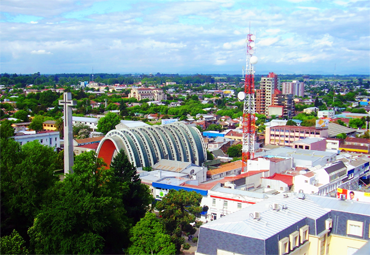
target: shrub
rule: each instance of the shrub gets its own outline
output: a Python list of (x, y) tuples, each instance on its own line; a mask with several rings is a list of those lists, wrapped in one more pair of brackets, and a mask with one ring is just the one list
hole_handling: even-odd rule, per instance
[(195, 237), (191, 240), (195, 243), (199, 240), (197, 239), (199, 238)]
[(197, 228), (201, 228), (200, 227), (203, 223), (204, 222), (198, 221), (197, 221), (195, 225)]
[(184, 251), (185, 250), (188, 250), (190, 248), (190, 244), (189, 243), (185, 243), (183, 246)]

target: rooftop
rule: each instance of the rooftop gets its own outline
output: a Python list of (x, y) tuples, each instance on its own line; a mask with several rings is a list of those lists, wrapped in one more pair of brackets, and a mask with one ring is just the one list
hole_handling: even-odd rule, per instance
[(234, 162), (225, 164), (220, 166), (219, 168), (211, 170), (208, 170), (207, 175), (213, 175), (230, 171), (243, 168), (242, 167), (242, 161), (239, 160)]

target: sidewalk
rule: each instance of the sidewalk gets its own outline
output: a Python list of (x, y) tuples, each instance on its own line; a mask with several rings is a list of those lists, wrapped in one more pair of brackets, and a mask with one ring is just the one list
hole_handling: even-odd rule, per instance
[[(188, 243), (192, 246), (187, 250), (182, 249), (183, 254), (190, 255), (194, 255), (197, 249), (197, 243), (195, 243), (192, 241), (189, 242), (188, 239), (188, 237), (185, 237), (185, 243)], [(197, 230), (193, 236), (193, 237), (197, 237), (198, 239), (199, 229), (197, 229)]]

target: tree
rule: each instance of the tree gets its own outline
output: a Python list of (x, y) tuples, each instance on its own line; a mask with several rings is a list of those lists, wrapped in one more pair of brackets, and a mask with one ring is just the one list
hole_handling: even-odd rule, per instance
[(82, 130), (88, 130), (88, 136), (90, 132), (89, 133), (90, 128), (89, 126), (81, 123), (78, 124), (73, 126), (73, 135), (76, 136), (80, 134), (78, 133)]
[(56, 120), (56, 125), (55, 123), (57, 131), (59, 131), (60, 137), (61, 138), (65, 137), (64, 136), (64, 122), (62, 118), (60, 118)]
[(9, 234), (15, 228), (23, 238), (27, 238), (27, 230), (33, 223), (34, 218), (48, 198), (48, 190), (55, 184), (58, 179), (53, 174), (57, 153), (50, 147), (42, 145), (37, 141), (30, 142), (22, 146), (17, 142), (12, 139), (1, 139), (1, 148), (2, 148), (0, 160), (1, 176), (1, 207), (2, 219), (1, 226), (2, 234)]
[(297, 123), (292, 120), (288, 120), (286, 124), (286, 126), (297, 126)]
[(187, 228), (192, 228), (190, 223), (195, 221), (197, 215), (202, 211), (202, 207), (199, 206), (202, 198), (202, 196), (194, 191), (188, 192), (182, 189), (178, 191), (171, 189), (167, 195), (161, 201), (157, 203), (157, 208), (159, 212), (161, 218), (166, 230), (167, 234), (171, 235), (172, 240), (175, 244), (176, 248), (176, 254), (179, 254), (181, 246), (184, 242), (184, 238), (182, 238), (182, 231)]
[(218, 124), (219, 125), (215, 124), (210, 124), (207, 128), (206, 130), (209, 131), (222, 131), (222, 126)]
[(38, 115), (34, 117), (30, 125), (29, 124), (29, 128), (35, 130), (35, 131), (39, 131), (43, 130), (43, 124), (44, 120), (43, 116), (39, 115)]
[(4, 139), (14, 136), (14, 129), (11, 125), (13, 124), (10, 121), (6, 120), (5, 120), (1, 122), (0, 129), (0, 138), (6, 138)]
[(161, 254), (165, 255), (170, 254), (176, 254), (176, 249), (175, 245), (171, 241), (171, 237), (165, 233), (165, 229), (158, 219), (154, 213), (147, 213), (144, 218), (143, 218), (135, 225), (131, 231), (131, 236), (130, 240), (132, 243), (127, 252), (127, 254)]
[(231, 157), (241, 157), (242, 155), (242, 145), (240, 144), (235, 144), (237, 145), (233, 145), (228, 148), (227, 152), (230, 158)]
[(25, 241), (19, 234), (16, 230), (12, 230), (14, 231), (10, 235), (1, 237), (0, 249), (0, 253), (3, 254), (29, 254), (28, 250), (25, 246)]
[(345, 133), (341, 133), (337, 135), (336, 138), (342, 139), (346, 139), (347, 135)]
[(365, 126), (365, 120), (364, 118), (360, 119), (356, 118), (354, 119), (350, 119), (349, 123), (349, 127), (354, 128), (365, 128), (366, 124)]
[(310, 119), (307, 119), (303, 120), (303, 123), (302, 121), (301, 126), (315, 126), (316, 124), (316, 119), (314, 118)]
[(123, 202), (126, 207), (128, 217), (133, 220), (133, 224), (136, 224), (145, 214), (149, 209), (149, 205), (153, 202), (153, 198), (150, 193), (149, 188), (144, 184), (142, 184), (138, 174), (137, 173), (136, 167), (132, 165), (122, 149), (113, 160), (110, 167), (113, 169), (113, 174), (115, 181), (121, 183), (125, 183), (130, 190), (121, 198)]
[(97, 127), (98, 127), (98, 131), (103, 133), (106, 134), (111, 130), (115, 128), (115, 126), (119, 124), (120, 122), (119, 116), (117, 114), (109, 112), (103, 118), (99, 119)]
[(120, 183), (116, 182), (111, 169), (105, 169), (103, 160), (97, 157), (94, 151), (83, 153), (76, 157), (73, 169), (75, 173), (66, 175), (64, 182), (58, 182), (52, 192), (52, 200), (49, 205), (44, 207), (37, 216), (32, 227), (28, 231), (31, 238), (31, 244), (36, 254), (93, 254), (102, 253), (106, 254), (121, 253), (123, 247), (127, 247), (128, 231), (129, 224), (122, 200), (123, 194), (128, 191), (128, 186), (121, 186)]
[(214, 158), (213, 154), (207, 150), (207, 160), (213, 160)]
[(27, 111), (23, 110), (21, 110), (17, 111), (14, 115), (14, 117), (18, 119), (23, 121), (24, 122), (28, 122), (29, 120)]

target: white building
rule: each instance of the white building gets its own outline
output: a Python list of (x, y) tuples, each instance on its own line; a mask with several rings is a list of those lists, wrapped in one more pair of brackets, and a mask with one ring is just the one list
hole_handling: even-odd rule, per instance
[(335, 111), (331, 110), (325, 110), (323, 111), (318, 111), (317, 117), (320, 118), (335, 118)]
[(18, 133), (17, 135), (12, 137), (14, 140), (20, 143), (20, 145), (23, 145), (27, 143), (32, 141), (37, 140), (41, 143), (40, 144), (52, 147), (55, 149), (60, 147), (60, 135), (58, 131), (41, 131), (37, 133), (34, 131), (28, 131), (27, 134), (22, 133)]

